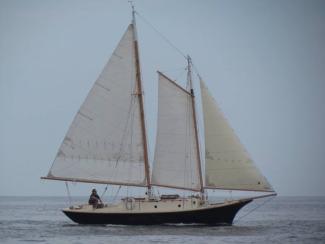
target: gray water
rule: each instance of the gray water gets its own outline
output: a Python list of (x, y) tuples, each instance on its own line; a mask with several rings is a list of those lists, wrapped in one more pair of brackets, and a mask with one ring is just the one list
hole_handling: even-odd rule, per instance
[[(325, 243), (325, 197), (277, 197), (262, 206), (252, 213), (236, 222), (233, 226), (216, 227), (171, 225), (161, 226), (84, 226), (76, 224), (69, 220), (60, 210), (68, 205), (66, 198), (60, 197), (0, 197), (0, 243), (90, 243), (173, 243), (300, 243)], [(237, 219), (249, 212), (265, 200), (261, 199), (248, 205), (239, 212)], [(80, 198), (75, 201), (85, 202), (86, 198)]]

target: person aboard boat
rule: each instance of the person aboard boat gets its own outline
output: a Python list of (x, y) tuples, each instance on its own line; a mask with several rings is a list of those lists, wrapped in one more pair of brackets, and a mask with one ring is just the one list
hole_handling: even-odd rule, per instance
[(102, 201), (97, 193), (96, 189), (93, 189), (89, 199), (88, 203), (94, 207), (95, 208), (102, 208), (104, 205)]

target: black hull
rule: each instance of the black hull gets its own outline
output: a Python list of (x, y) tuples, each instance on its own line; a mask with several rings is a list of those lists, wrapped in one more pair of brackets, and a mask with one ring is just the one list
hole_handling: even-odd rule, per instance
[(231, 225), (235, 216), (240, 209), (253, 200), (249, 199), (247, 200), (243, 200), (227, 205), (211, 207), (188, 211), (169, 212), (157, 213), (89, 213), (64, 210), (63, 211), (70, 219), (79, 224), (105, 224), (128, 225), (148, 225), (171, 224), (176, 224), (180, 223), (187, 224), (221, 225)]

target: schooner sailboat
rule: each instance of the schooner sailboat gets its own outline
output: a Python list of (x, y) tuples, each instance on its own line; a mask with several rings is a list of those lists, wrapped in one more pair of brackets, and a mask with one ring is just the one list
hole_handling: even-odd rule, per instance
[[(139, 187), (147, 187), (147, 194), (143, 197), (126, 197), (117, 204), (106, 204), (99, 208), (87, 204), (70, 207), (62, 210), (74, 222), (82, 224), (119, 224), (136, 225), (174, 223), (190, 223), (216, 225), (221, 224), (232, 224), (236, 213), (244, 206), (256, 198), (276, 195), (270, 184), (255, 166), (252, 160), (226, 121), (204, 82), (200, 79), (204, 125), (205, 151), (205, 175), (203, 176), (198, 130), (194, 89), (192, 83), (192, 59), (187, 56), (187, 73), (188, 91), (158, 70), (158, 103), (157, 134), (152, 173), (148, 157), (148, 147), (138, 43), (136, 27), (135, 11), (132, 5), (132, 22), (127, 29), (108, 62), (77, 113), (60, 147), (47, 176), (41, 179)], [(207, 194), (208, 189), (217, 189), (266, 192), (266, 195), (214, 203), (208, 201)], [(153, 193), (152, 187), (181, 189), (198, 193), (187, 197), (176, 195), (158, 195)]]

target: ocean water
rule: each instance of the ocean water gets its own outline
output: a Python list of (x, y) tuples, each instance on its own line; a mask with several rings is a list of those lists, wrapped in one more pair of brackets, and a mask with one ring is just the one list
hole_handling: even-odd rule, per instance
[[(0, 197), (0, 243), (67, 243), (71, 244), (88, 243), (142, 243), (228, 243), (325, 243), (325, 197), (276, 197), (245, 217), (241, 218), (266, 200), (263, 198), (248, 205), (239, 212), (233, 226), (194, 226), (174, 225), (152, 226), (85, 226), (76, 224), (69, 220), (60, 210), (68, 205), (66, 197)], [(87, 198), (80, 198), (73, 201), (85, 202)]]

